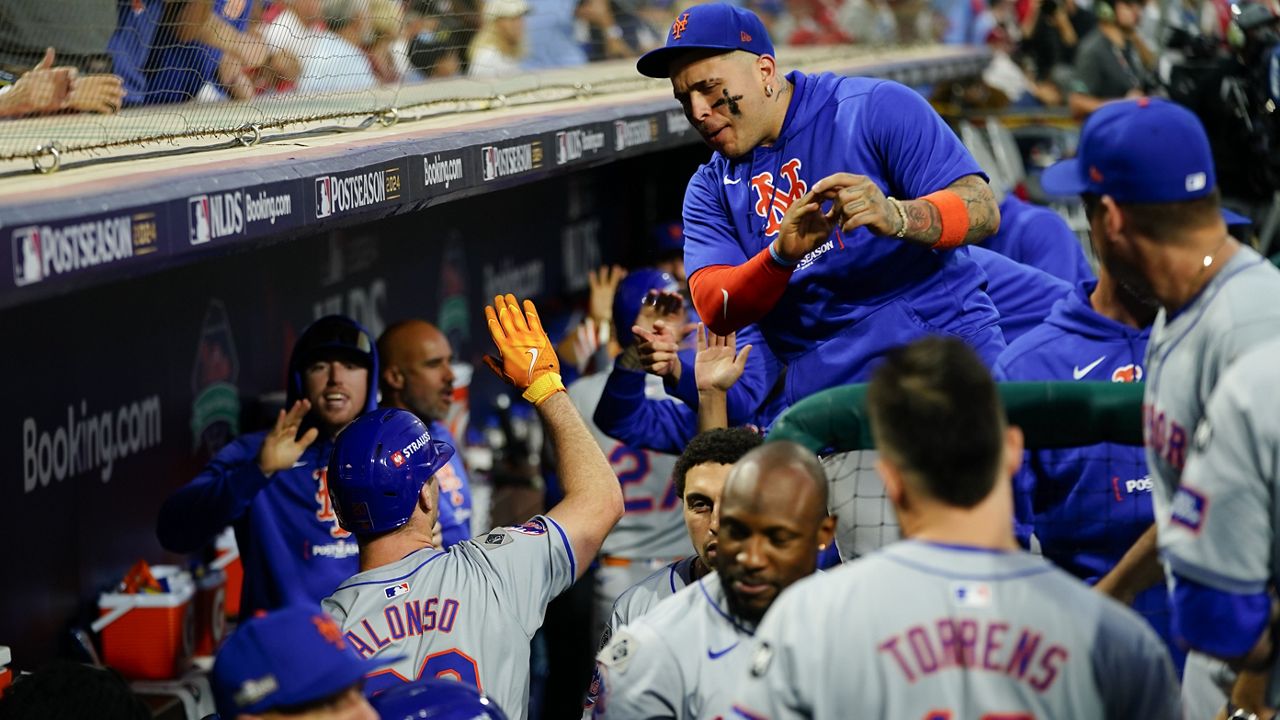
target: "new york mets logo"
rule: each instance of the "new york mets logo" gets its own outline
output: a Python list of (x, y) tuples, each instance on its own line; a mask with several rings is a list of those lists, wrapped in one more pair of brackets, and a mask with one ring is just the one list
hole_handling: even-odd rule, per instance
[(674, 22), (672, 26), (672, 36), (674, 40), (679, 40), (684, 32), (686, 31), (689, 23), (689, 13), (686, 12), (677, 19)]
[(1134, 364), (1126, 364), (1113, 370), (1111, 378), (1112, 382), (1130, 383), (1142, 381), (1143, 373), (1141, 366)]
[(776, 182), (772, 174), (768, 172), (761, 173), (751, 178), (751, 186), (755, 190), (757, 198), (754, 208), (755, 214), (767, 220), (765, 236), (773, 236), (778, 234), (784, 216), (790, 205), (808, 191), (807, 185), (799, 176), (801, 160), (797, 158), (788, 161), (780, 167), (779, 173), (781, 178), (786, 180), (788, 189), (784, 192), (776, 186), (781, 182)]

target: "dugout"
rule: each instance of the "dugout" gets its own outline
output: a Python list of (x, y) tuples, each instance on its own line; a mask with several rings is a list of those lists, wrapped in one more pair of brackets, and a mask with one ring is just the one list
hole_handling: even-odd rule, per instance
[[(281, 394), (289, 348), (312, 319), (333, 312), (349, 314), (375, 333), (405, 316), (431, 319), (449, 335), (459, 360), (475, 365), (489, 346), (481, 308), (498, 290), (536, 299), (549, 324), (566, 316), (569, 300), (587, 288), (586, 271), (604, 262), (640, 262), (653, 224), (678, 217), (685, 181), (707, 154), (661, 82), (606, 95), (570, 77), (570, 96), (526, 104), (510, 99), (410, 122), (407, 114), (378, 113), (360, 133), (240, 125), (194, 138), (180, 133), (142, 147), (114, 143), (110, 122), (137, 124), (147, 111), (130, 112), (60, 143), (61, 170), (34, 174), (30, 159), (51, 163), (50, 143), (13, 143), (0, 160), (0, 265), (0, 325), (9, 341), (0, 363), (10, 403), (0, 422), (6, 480), (0, 486), (0, 588), (0, 645), (12, 646), (15, 668), (33, 667), (67, 650), (67, 630), (93, 619), (93, 600), (137, 560), (181, 561), (162, 552), (154, 533), (157, 508), (172, 489), (188, 481), (227, 437), (263, 427), (263, 409)], [(985, 66), (985, 49), (927, 47), (814, 55), (780, 52), (782, 66), (889, 77), (916, 86), (970, 76)], [(476, 372), (471, 407), (486, 408), (501, 386), (485, 372)], [(56, 125), (18, 121), (5, 125), (9, 137), (37, 138)], [(444, 95), (475, 93), (474, 81), (446, 81), (431, 87)], [(628, 72), (626, 62), (603, 71)], [(250, 146), (227, 145), (241, 135)]]

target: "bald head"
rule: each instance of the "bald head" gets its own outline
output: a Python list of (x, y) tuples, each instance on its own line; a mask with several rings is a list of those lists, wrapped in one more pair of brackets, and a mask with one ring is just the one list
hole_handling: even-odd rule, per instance
[(783, 441), (765, 444), (747, 453), (733, 467), (725, 483), (720, 510), (716, 564), (731, 609), (736, 615), (757, 623), (779, 593), (794, 582), (810, 574), (816, 569), (818, 552), (833, 541), (836, 520), (827, 513), (827, 482), (822, 468), (814, 454), (798, 444)]
[(827, 513), (828, 485), (825, 473), (816, 456), (805, 447), (790, 441), (777, 441), (763, 444), (744, 455), (734, 466), (726, 482), (724, 496), (726, 503), (732, 497), (738, 502), (757, 504), (765, 511), (818, 523)]
[(445, 419), (452, 401), (454, 377), (451, 367), (453, 352), (447, 337), (435, 326), (423, 320), (411, 319), (395, 323), (386, 329), (378, 340), (378, 349), (382, 370), (379, 380), (383, 406), (403, 408), (415, 413), (424, 422), (437, 422)]

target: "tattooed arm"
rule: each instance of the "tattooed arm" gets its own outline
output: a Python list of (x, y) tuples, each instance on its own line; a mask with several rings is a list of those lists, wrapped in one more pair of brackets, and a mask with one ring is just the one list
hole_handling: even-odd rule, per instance
[[(968, 213), (969, 227), (964, 237), (964, 244), (980, 242), (996, 232), (1000, 224), (1000, 214), (998, 205), (987, 182), (975, 175), (968, 175), (954, 182), (946, 188), (960, 197)], [(921, 199), (901, 202), (907, 216), (906, 239), (929, 245), (936, 243), (941, 235), (941, 215), (934, 203)]]
[[(826, 221), (847, 231), (863, 226), (880, 235), (895, 236), (903, 226), (896, 208), (869, 177), (838, 172), (818, 182), (810, 192), (816, 200), (832, 200), (831, 209), (825, 213)], [(964, 235), (964, 243), (980, 242), (998, 230), (1000, 221), (998, 206), (988, 184), (977, 175), (967, 175), (950, 184), (945, 190), (955, 194), (963, 204), (968, 217), (968, 227)], [(924, 199), (900, 200), (906, 219), (903, 240), (931, 246), (939, 241), (942, 231), (942, 214), (934, 203)]]

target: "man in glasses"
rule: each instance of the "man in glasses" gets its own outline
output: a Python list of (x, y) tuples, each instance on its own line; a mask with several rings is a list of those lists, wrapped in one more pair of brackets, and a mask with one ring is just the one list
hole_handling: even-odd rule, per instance
[(156, 528), (161, 544), (172, 552), (189, 553), (202, 549), (227, 525), (233, 525), (245, 570), (240, 609), (244, 617), (293, 602), (317, 603), (358, 570), (358, 545), (339, 525), (328, 496), (326, 470), (335, 435), (358, 416), (376, 407), (377, 354), (372, 336), (354, 320), (339, 316), (327, 316), (308, 326), (294, 347), (289, 364), (286, 407), (279, 412), (272, 429), (242, 435), (219, 452), (194, 480), (172, 494), (162, 507)]

